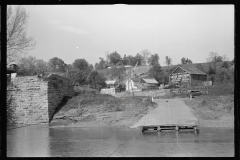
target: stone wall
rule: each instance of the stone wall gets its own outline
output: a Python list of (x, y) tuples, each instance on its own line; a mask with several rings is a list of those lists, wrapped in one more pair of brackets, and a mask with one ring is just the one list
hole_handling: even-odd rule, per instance
[(51, 74), (50, 76), (44, 77), (33, 76), (17, 77), (11, 80), (11, 82), (7, 89), (7, 94), (12, 97), (12, 102), (11, 107), (14, 112), (14, 116), (16, 123), (25, 124), (29, 124), (48, 123), (50, 122), (57, 107), (61, 102), (64, 96), (70, 97), (74, 95), (74, 91), (68, 79), (57, 75)]

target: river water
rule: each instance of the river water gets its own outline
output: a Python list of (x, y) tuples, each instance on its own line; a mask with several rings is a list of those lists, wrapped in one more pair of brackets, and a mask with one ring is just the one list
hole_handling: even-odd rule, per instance
[(118, 127), (72, 128), (63, 127), (55, 128), (51, 128), (41, 125), (43, 126), (31, 126), (14, 129), (7, 129), (7, 156), (10, 157), (109, 157), (181, 157), (234, 157), (234, 129), (206, 128), (200, 128), (200, 132), (197, 134), (191, 131), (182, 131), (178, 132), (174, 131), (150, 131), (142, 133), (140, 129), (132, 129), (125, 127)]

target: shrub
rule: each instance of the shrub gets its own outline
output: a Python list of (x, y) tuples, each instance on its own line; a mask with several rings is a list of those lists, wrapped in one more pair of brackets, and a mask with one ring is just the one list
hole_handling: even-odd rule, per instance
[(206, 106), (207, 104), (205, 99), (203, 100), (202, 100), (201, 104), (202, 106)]
[(117, 106), (116, 109), (116, 111), (123, 111), (123, 108), (121, 106)]

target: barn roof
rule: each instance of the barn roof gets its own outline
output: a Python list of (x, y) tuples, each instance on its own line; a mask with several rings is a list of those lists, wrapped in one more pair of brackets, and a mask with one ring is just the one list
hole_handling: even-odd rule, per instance
[(142, 79), (138, 78), (132, 78), (130, 79), (134, 82), (138, 82)]
[(197, 68), (193, 66), (189, 66), (185, 65), (185, 67), (183, 64), (182, 66), (178, 66), (171, 74), (174, 73), (174, 72), (177, 68), (181, 68), (186, 71), (190, 74), (194, 74), (207, 75), (207, 74)]
[(141, 79), (147, 83), (155, 84), (159, 84), (158, 83), (155, 79), (151, 78), (153, 79), (150, 79), (143, 78)]

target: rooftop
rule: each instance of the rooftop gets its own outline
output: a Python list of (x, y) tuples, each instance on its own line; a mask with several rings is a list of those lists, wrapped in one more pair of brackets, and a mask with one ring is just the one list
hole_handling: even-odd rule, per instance
[(177, 66), (183, 69), (191, 74), (198, 74), (205, 75), (207, 74), (197, 68), (193, 66), (185, 65), (181, 65), (183, 66)]

